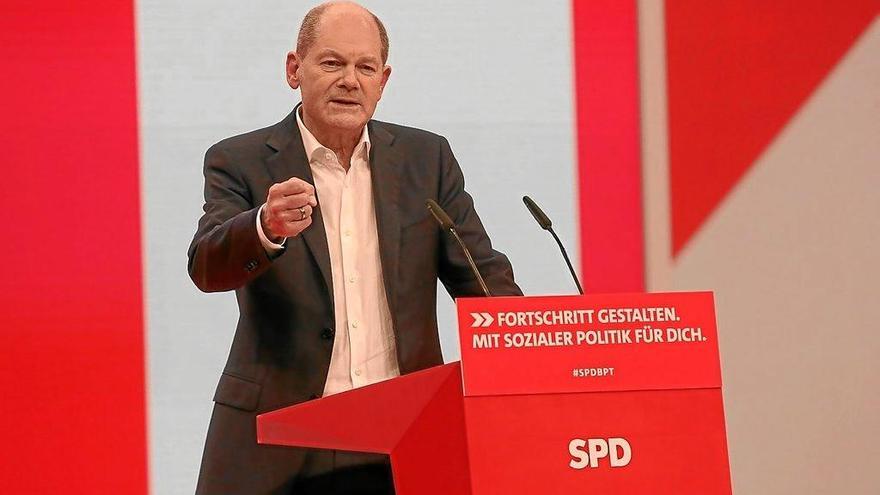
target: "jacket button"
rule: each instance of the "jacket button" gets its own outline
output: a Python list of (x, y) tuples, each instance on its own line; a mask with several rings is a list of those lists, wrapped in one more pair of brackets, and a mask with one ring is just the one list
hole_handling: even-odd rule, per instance
[(321, 398), (321, 395), (317, 394), (313, 394), (309, 396), (309, 400), (315, 400)]
[(333, 329), (331, 328), (324, 328), (321, 332), (320, 337), (325, 340), (330, 340), (334, 338), (335, 333)]

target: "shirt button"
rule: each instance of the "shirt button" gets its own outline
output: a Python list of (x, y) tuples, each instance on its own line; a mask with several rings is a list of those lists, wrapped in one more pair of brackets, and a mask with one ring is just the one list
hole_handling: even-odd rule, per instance
[(349, 277), (349, 283), (354, 283), (356, 280), (357, 279), (353, 276)]
[(344, 234), (346, 237), (350, 237), (351, 236), (351, 232), (350, 230), (346, 230), (344, 233)]
[(327, 161), (331, 161), (332, 159), (332, 154), (330, 152), (326, 152), (325, 154), (325, 158)]
[(356, 369), (354, 372), (356, 376), (360, 376), (361, 375), (361, 371), (360, 369)]
[(352, 321), (351, 325), (353, 329), (358, 327), (358, 325), (357, 321)]

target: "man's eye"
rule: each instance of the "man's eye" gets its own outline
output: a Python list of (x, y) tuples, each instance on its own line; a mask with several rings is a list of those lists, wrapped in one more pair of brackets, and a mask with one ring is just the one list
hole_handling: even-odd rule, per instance
[(376, 72), (376, 68), (372, 66), (367, 65), (363, 65), (359, 67), (363, 72), (371, 74)]
[(335, 68), (340, 66), (342, 64), (338, 61), (334, 60), (326, 60), (321, 63), (322, 66), (330, 68)]

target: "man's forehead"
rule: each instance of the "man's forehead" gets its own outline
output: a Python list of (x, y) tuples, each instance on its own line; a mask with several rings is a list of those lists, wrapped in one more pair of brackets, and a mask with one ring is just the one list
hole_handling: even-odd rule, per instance
[(368, 54), (376, 58), (380, 58), (381, 50), (381, 40), (379, 30), (375, 21), (367, 11), (341, 11), (339, 12), (325, 12), (318, 23), (314, 49), (318, 51), (333, 50), (340, 55), (350, 55), (356, 51), (360, 55)]

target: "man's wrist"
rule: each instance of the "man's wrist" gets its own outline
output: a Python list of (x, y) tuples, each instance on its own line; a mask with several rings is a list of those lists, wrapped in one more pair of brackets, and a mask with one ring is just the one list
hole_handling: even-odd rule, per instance
[(274, 254), (283, 249), (287, 238), (279, 237), (270, 239), (271, 232), (264, 225), (265, 203), (259, 209), (256, 221), (256, 227), (261, 243), (268, 254)]
[(266, 222), (267, 213), (265, 210), (265, 204), (261, 208), (259, 218), (262, 229), (267, 239), (276, 244), (279, 244), (283, 241), (284, 237), (274, 235)]

